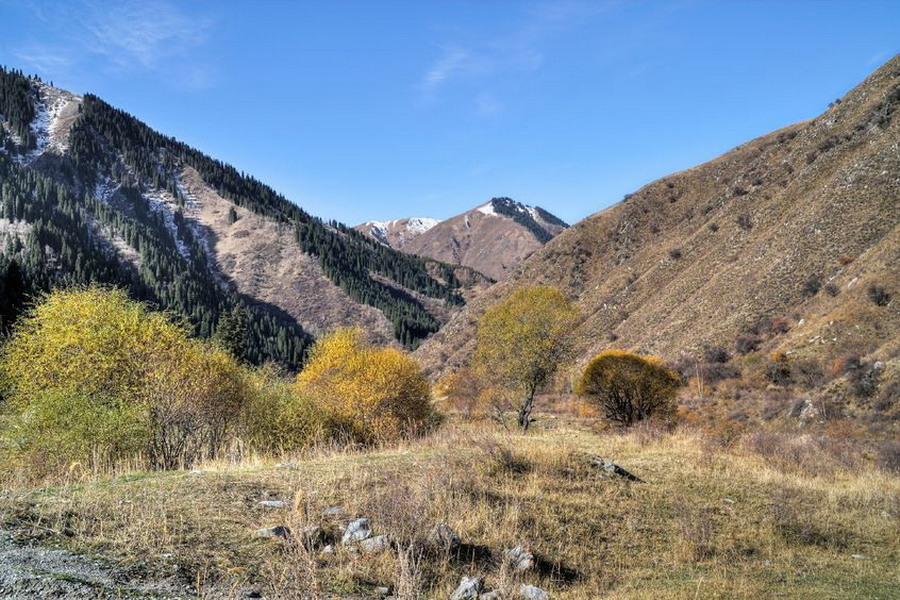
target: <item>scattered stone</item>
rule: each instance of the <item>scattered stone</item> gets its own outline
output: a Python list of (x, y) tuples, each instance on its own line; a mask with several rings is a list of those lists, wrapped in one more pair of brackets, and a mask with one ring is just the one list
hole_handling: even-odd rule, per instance
[(734, 504), (737, 502), (733, 499), (731, 498), (724, 498), (723, 501), (728, 504)]
[(288, 502), (281, 500), (262, 500), (258, 502), (258, 505), (265, 508), (280, 509), (288, 508)]
[(294, 469), (297, 467), (295, 463), (287, 462), (283, 462), (275, 465), (276, 470), (277, 469)]
[(444, 523), (437, 524), (428, 536), (428, 541), (431, 545), (441, 549), (450, 550), (456, 550), (461, 544), (461, 538), (451, 527)]
[(335, 548), (333, 544), (327, 544), (320, 552), (320, 554), (325, 555), (332, 555), (336, 552)]
[(534, 556), (527, 547), (520, 545), (513, 548), (507, 549), (504, 553), (512, 569), (516, 571), (522, 572), (531, 568), (534, 564)]
[(855, 560), (866, 560), (869, 558), (865, 555), (861, 554), (853, 554), (851, 557)]
[(256, 537), (271, 538), (287, 538), (290, 536), (291, 532), (289, 528), (285, 526), (278, 525), (278, 526), (260, 529), (255, 532)]
[(202, 470), (193, 470), (189, 472), (189, 475), (194, 476), (199, 476), (204, 475), (205, 472)]
[(593, 466), (597, 467), (603, 471), (606, 477), (617, 476), (622, 477), (630, 481), (639, 482), (643, 482), (643, 480), (608, 459), (596, 456), (592, 456), (589, 461)]
[(484, 578), (480, 577), (470, 577), (464, 576), (461, 581), (458, 587), (450, 596), (450, 600), (478, 599), (483, 589), (484, 582)]
[(806, 423), (813, 421), (821, 420), (822, 416), (821, 409), (808, 399), (805, 399), (798, 403), (799, 410), (797, 416), (801, 422)]
[(333, 518), (338, 518), (344, 515), (345, 513), (344, 509), (340, 507), (336, 506), (331, 507), (327, 508), (323, 511), (323, 516)]
[(519, 596), (524, 600), (549, 600), (549, 594), (542, 589), (530, 584), (523, 584), (519, 590)]
[(359, 546), (360, 550), (365, 553), (377, 553), (385, 551), (390, 548), (390, 538), (386, 535), (377, 535), (360, 541)]
[(389, 596), (391, 592), (391, 588), (386, 586), (379, 586), (375, 588), (375, 592), (381, 596)]
[(501, 597), (498, 591), (490, 591), (479, 594), (478, 600), (501, 600)]
[(347, 544), (364, 540), (368, 538), (372, 535), (370, 520), (366, 518), (360, 518), (353, 521), (349, 524), (344, 532), (342, 539), (342, 544)]

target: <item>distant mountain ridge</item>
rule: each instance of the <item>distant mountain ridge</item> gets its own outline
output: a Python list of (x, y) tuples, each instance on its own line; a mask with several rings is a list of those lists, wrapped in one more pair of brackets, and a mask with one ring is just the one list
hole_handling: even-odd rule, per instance
[(542, 208), (525, 205), (506, 197), (499, 197), (454, 217), (441, 221), (433, 219), (401, 219), (383, 222), (371, 221), (355, 227), (358, 231), (394, 248), (410, 253), (428, 257), (447, 263), (470, 267), (496, 280), (503, 279), (529, 256), (569, 225)]
[(386, 221), (368, 221), (356, 227), (358, 231), (384, 244), (399, 250), (408, 242), (429, 230), (441, 222), (439, 219), (423, 217), (411, 217)]

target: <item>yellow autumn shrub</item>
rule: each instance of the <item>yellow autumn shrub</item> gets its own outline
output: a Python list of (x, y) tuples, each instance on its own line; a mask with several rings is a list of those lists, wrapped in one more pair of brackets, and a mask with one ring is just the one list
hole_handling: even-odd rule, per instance
[(325, 407), (334, 423), (354, 439), (367, 442), (394, 438), (414, 433), (421, 430), (433, 421), (430, 386), (417, 362), (406, 353), (392, 348), (376, 348), (367, 343), (360, 329), (343, 329), (322, 338), (315, 344), (305, 367), (297, 376), (295, 392), (313, 398)]
[(228, 354), (188, 337), (187, 328), (129, 298), (122, 290), (93, 286), (55, 291), (45, 297), (21, 321), (0, 355), (0, 380), (5, 398), (0, 435), (5, 452), (29, 464), (44, 464), (48, 472), (59, 466), (40, 458), (53, 452), (63, 461), (112, 462), (140, 455), (157, 468), (175, 468), (216, 453), (225, 443), (247, 397), (246, 371)]

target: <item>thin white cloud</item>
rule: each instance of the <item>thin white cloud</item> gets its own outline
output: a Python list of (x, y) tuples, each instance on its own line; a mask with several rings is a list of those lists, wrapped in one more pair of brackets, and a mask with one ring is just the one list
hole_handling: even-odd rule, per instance
[(32, 67), (49, 75), (74, 65), (84, 66), (93, 57), (102, 59), (101, 68), (126, 73), (142, 72), (167, 75), (174, 84), (200, 88), (209, 86), (213, 81), (212, 70), (198, 55), (198, 50), (207, 42), (213, 22), (207, 18), (196, 18), (186, 13), (178, 4), (163, 0), (121, 0), (115, 3), (82, 0), (59, 6), (56, 11), (49, 11), (39, 5), (32, 5), (33, 14), (45, 24), (45, 31), (53, 33), (54, 42), (33, 45), (18, 53), (18, 57)]
[(433, 94), (447, 81), (456, 74), (471, 70), (472, 66), (468, 64), (472, 55), (469, 51), (456, 47), (444, 48), (441, 56), (428, 68), (422, 79), (421, 87), (424, 95), (429, 96)]
[(496, 97), (494, 93), (490, 92), (480, 92), (475, 99), (476, 115), (483, 117), (489, 117), (498, 114), (503, 110), (504, 106)]
[(110, 5), (90, 4), (83, 21), (84, 31), (91, 50), (106, 57), (112, 63), (124, 69), (158, 69), (174, 57), (186, 57), (190, 50), (204, 44), (210, 22), (190, 18), (174, 5), (163, 2), (129, 1)]
[(28, 65), (33, 69), (45, 74), (60, 73), (69, 68), (72, 64), (72, 56), (54, 49), (34, 44), (13, 52), (15, 57), (24, 64)]
[(499, 77), (532, 72), (542, 67), (545, 61), (544, 47), (548, 42), (588, 19), (608, 9), (613, 3), (592, 2), (574, 0), (570, 1), (539, 2), (526, 6), (517, 23), (505, 33), (484, 33), (478, 38), (483, 41), (465, 43), (458, 41), (437, 45), (441, 50), (439, 55), (426, 69), (420, 81), (418, 102), (420, 106), (432, 105), (451, 86), (462, 84), (476, 88), (472, 96), (476, 114), (485, 117), (495, 115), (502, 111), (504, 103), (485, 87)]

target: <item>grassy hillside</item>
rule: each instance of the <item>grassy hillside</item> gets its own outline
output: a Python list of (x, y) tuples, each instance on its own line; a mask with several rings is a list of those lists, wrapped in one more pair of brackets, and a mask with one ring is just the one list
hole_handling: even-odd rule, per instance
[[(777, 351), (814, 359), (825, 365), (850, 352), (896, 364), (900, 312), (895, 298), (900, 297), (900, 178), (900, 154), (896, 151), (900, 133), (900, 57), (895, 57), (815, 120), (800, 123), (744, 144), (708, 163), (653, 182), (617, 204), (582, 221), (553, 239), (510, 277), (457, 315), (418, 351), (418, 357), (438, 373), (465, 363), (473, 350), (474, 325), (486, 309), (522, 285), (547, 284), (558, 287), (577, 302), (585, 317), (577, 332), (580, 362), (604, 347), (623, 347), (657, 354), (671, 360), (701, 354), (707, 347), (722, 347), (741, 354), (736, 342), (744, 335), (758, 338), (752, 351), (767, 355)], [(881, 301), (873, 299), (879, 290), (886, 292)]]

